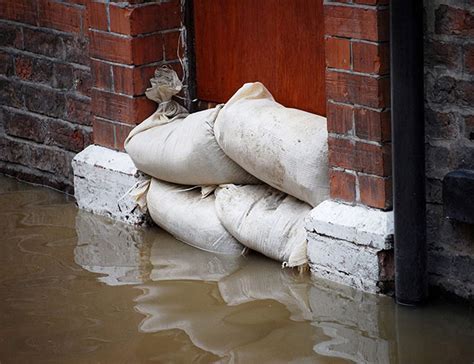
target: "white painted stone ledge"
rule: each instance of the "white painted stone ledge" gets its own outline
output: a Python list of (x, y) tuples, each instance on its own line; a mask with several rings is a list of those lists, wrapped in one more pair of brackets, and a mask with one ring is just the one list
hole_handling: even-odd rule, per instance
[(99, 146), (95, 145), (91, 145), (76, 155), (72, 162), (74, 174), (74, 179), (75, 197), (79, 208), (97, 214), (105, 216), (134, 225), (143, 225), (149, 222), (148, 216), (140, 211), (135, 203), (127, 193), (138, 181), (139, 173), (130, 158), (126, 153), (120, 152)]

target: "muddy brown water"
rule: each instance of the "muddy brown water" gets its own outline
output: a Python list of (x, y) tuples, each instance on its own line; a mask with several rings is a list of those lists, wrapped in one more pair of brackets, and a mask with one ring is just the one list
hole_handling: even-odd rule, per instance
[(141, 229), (122, 224), (78, 210), (73, 199), (49, 189), (25, 184), (0, 176), (0, 363), (134, 363), (149, 362), (168, 363), (215, 362), (230, 363), (472, 363), (474, 359), (474, 313), (465, 305), (436, 301), (421, 309), (398, 308), (390, 298), (370, 295), (281, 269), (279, 264), (256, 254), (238, 258), (228, 258), (197, 250), (177, 241), (158, 228)]

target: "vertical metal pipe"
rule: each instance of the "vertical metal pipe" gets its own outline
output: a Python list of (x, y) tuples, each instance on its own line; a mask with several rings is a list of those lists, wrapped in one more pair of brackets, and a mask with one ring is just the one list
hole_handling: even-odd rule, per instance
[(422, 303), (426, 298), (427, 293), (426, 272), (426, 227), (425, 182), (424, 123), (423, 33), (423, 2), (416, 0), (391, 0), (390, 5), (390, 20), (391, 34), (390, 38), (391, 58), (391, 98), (393, 181), (395, 228), (395, 294), (397, 303), (411, 305)]

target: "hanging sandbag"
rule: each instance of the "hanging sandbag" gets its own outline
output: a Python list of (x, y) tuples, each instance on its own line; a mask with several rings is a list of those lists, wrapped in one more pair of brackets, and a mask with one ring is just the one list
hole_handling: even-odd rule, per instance
[(242, 186), (229, 185), (219, 187), (216, 191), (216, 211), (219, 219), (227, 230), (239, 241), (248, 248), (255, 250), (269, 257), (277, 260), (290, 267), (303, 266), (307, 263), (307, 244), (306, 231), (304, 227), (304, 219), (310, 212), (311, 206), (266, 185), (250, 185)]
[(214, 122), (221, 108), (219, 107), (189, 114), (186, 109), (170, 98), (180, 91), (182, 86), (174, 71), (167, 69), (157, 71), (156, 78), (151, 80), (153, 85), (147, 92), (147, 96), (160, 103), (156, 112), (131, 131), (125, 142), (125, 149), (138, 169), (153, 177), (170, 182), (189, 185), (214, 185), (228, 183), (257, 183), (257, 179), (253, 177), (245, 171), (236, 163), (226, 156), (217, 143), (214, 136)]
[(215, 198), (214, 193), (204, 198), (203, 198), (199, 189), (185, 186), (172, 184), (154, 179), (152, 179), (147, 195), (147, 207), (151, 217), (155, 223), (173, 235), (179, 240), (200, 249), (216, 253), (235, 255), (242, 254), (245, 249), (223, 226), (217, 217), (215, 209)]
[(225, 105), (217, 117), (214, 128), (217, 141), (224, 152), (248, 172), (263, 181), (274, 187), (314, 206), (328, 198), (329, 187), (328, 178), (327, 143), (327, 133), (326, 118), (296, 109), (287, 108), (277, 103), (267, 89), (260, 82), (248, 83), (241, 87)]

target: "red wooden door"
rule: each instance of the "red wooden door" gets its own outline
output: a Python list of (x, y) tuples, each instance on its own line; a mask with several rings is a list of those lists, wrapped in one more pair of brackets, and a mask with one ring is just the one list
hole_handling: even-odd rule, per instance
[(325, 70), (323, 0), (195, 0), (194, 12), (197, 92), (198, 99), (213, 102), (224, 102), (245, 82), (261, 81), (270, 91), (278, 102), (286, 106), (298, 108), (322, 115), (326, 114), (325, 86), (324, 75)]

